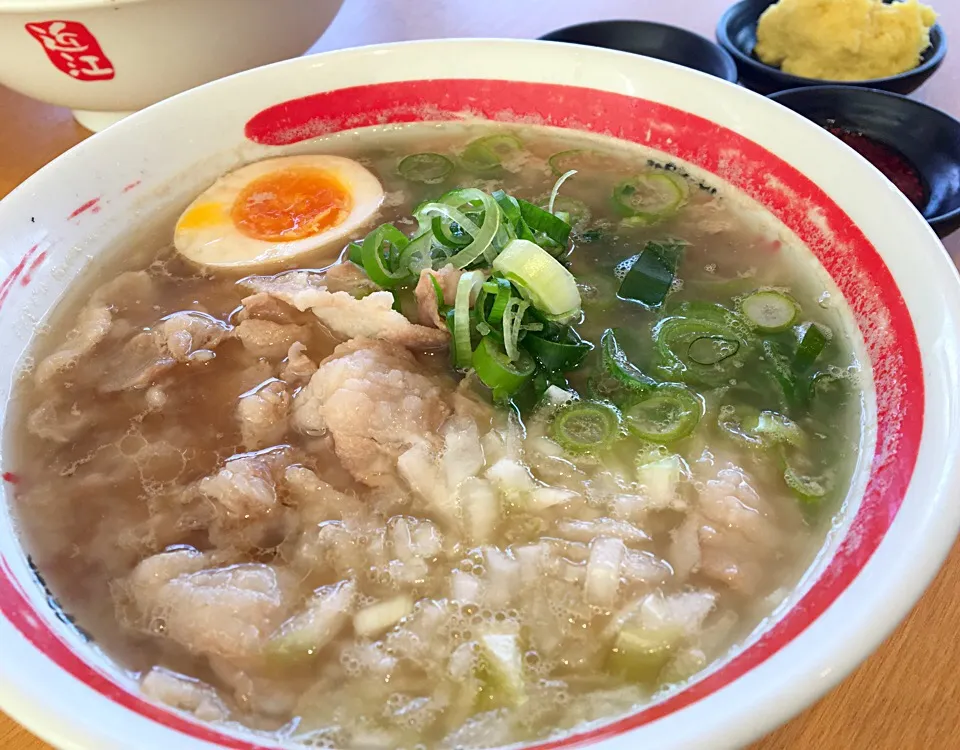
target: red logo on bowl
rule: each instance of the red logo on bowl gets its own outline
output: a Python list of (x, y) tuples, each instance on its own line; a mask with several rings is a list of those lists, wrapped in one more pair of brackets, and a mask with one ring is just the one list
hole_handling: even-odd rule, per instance
[(41, 43), (50, 60), (58, 69), (79, 81), (102, 81), (114, 78), (115, 70), (96, 38), (83, 24), (72, 21), (47, 21), (27, 24), (25, 28), (31, 35)]

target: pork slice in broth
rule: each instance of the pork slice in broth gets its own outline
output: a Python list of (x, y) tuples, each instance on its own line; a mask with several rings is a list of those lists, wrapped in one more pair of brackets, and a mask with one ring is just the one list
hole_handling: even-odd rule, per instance
[(374, 486), (395, 482), (397, 457), (414, 441), (432, 439), (450, 412), (448, 401), (453, 390), (452, 384), (447, 378), (425, 374), (421, 365), (408, 350), (386, 342), (357, 338), (339, 346), (331, 357), (323, 362), (308, 384), (294, 398), (292, 423), (296, 429), (309, 434), (321, 434), (329, 430), (335, 443), (337, 455), (346, 468), (362, 483)]
[(358, 298), (345, 291), (332, 292), (327, 289), (322, 274), (295, 272), (273, 277), (252, 277), (243, 281), (245, 287), (255, 292), (270, 294), (302, 311), (309, 310), (334, 333), (345, 338), (369, 338), (387, 341), (418, 350), (428, 350), (447, 346), (449, 335), (447, 331), (412, 323), (402, 314), (393, 309), (394, 299), (390, 292), (377, 291)]

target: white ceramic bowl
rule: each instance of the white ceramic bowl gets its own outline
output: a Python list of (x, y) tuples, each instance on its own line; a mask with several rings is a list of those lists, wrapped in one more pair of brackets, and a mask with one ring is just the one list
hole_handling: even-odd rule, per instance
[[(623, 53), (537, 42), (465, 40), (411, 43), (337, 52), (274, 65), (204, 86), (150, 108), (80, 145), (44, 169), (0, 203), (0, 349), (0, 400), (4, 401), (33, 330), (79, 273), (152, 217), (183, 206), (219, 173), (244, 161), (311, 148), (310, 137), (344, 129), (413, 121), (475, 118), (536, 123), (611, 134), (659, 149), (715, 174), (764, 204), (817, 255), (850, 303), (872, 363), (877, 399), (867, 401), (876, 427), (874, 448), (862, 461), (847, 508), (819, 561), (781, 609), (746, 645), (688, 687), (632, 716), (538, 748), (574, 747), (591, 739), (605, 749), (718, 750), (740, 746), (784, 721), (836, 683), (884, 638), (911, 607), (942, 562), (960, 525), (958, 453), (960, 449), (960, 291), (956, 271), (931, 230), (905, 198), (863, 159), (808, 121), (744, 89), (689, 70)], [(196, 722), (142, 699), (133, 683), (56, 617), (28, 566), (7, 511), (0, 508), (0, 707), (55, 745), (82, 750), (198, 750), (215, 746), (251, 750), (263, 743)], [(16, 489), (16, 468), (0, 458), (8, 491)]]
[(303, 54), (327, 28), (344, 0), (0, 0), (0, 83), (36, 99), (71, 108), (80, 124), (97, 131), (126, 115), (172, 95), (223, 76)]

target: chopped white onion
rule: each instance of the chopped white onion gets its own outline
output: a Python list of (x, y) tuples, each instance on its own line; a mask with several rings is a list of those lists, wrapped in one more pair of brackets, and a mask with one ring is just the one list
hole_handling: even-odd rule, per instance
[(374, 637), (382, 634), (397, 624), (413, 610), (413, 600), (408, 596), (402, 595), (376, 603), (357, 612), (354, 618), (354, 629), (358, 635), (365, 637)]
[(587, 567), (585, 583), (585, 598), (589, 604), (600, 607), (612, 606), (615, 602), (620, 583), (620, 570), (626, 547), (621, 539), (609, 537), (599, 537), (593, 541)]

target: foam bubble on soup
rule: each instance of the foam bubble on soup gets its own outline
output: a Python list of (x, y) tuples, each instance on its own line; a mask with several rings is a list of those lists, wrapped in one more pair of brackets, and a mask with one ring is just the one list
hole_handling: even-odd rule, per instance
[(745, 639), (789, 592), (817, 554), (847, 493), (861, 441), (862, 392), (852, 323), (836, 290), (802, 246), (767, 251), (780, 236), (777, 222), (723, 187), (626, 144), (539, 129), (445, 124), (343, 134), (314, 145), (325, 154), (266, 160), (229, 173), (190, 204), (170, 234), (112, 257), (96, 278), (80, 280), (30, 354), (35, 365), (19, 383), (6, 440), (18, 482), (13, 499), (25, 546), (60, 605), (99, 646), (135, 675), (149, 698), (225, 726), (241, 724), (301, 747), (482, 748), (535, 740), (623, 714), (688, 681)]

